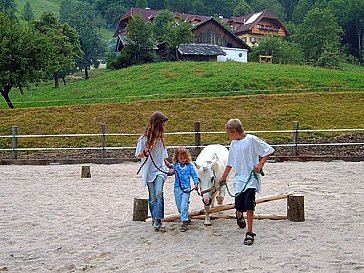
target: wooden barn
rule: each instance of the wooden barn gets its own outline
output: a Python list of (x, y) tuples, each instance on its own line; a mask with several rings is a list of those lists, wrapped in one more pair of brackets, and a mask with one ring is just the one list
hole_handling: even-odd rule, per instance
[(225, 27), (214, 18), (210, 17), (209, 19), (202, 22), (194, 26), (192, 31), (194, 35), (194, 44), (206, 44), (217, 45), (222, 47), (248, 49), (250, 52), (251, 48), (248, 45), (233, 33), (232, 31)]

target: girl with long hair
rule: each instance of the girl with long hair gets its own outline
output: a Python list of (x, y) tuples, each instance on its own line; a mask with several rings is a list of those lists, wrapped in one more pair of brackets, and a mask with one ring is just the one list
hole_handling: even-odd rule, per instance
[(154, 112), (151, 116), (145, 131), (143, 135), (138, 140), (135, 156), (141, 160), (142, 166), (141, 170), (144, 186), (148, 186), (149, 198), (149, 207), (152, 218), (152, 224), (156, 231), (165, 231), (161, 221), (164, 217), (164, 195), (163, 191), (164, 183), (166, 179), (168, 170), (167, 168), (173, 166), (167, 161), (168, 155), (165, 140), (165, 129), (168, 118), (160, 112)]

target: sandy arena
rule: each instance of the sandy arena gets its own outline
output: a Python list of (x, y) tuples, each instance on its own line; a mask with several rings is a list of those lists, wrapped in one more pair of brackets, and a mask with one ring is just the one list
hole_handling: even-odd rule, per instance
[[(244, 232), (238, 228), (234, 219), (213, 219), (211, 227), (205, 227), (202, 220), (194, 220), (186, 233), (179, 232), (180, 222), (165, 223), (166, 233), (155, 232), (149, 222), (132, 222), (133, 198), (147, 198), (147, 189), (142, 186), (141, 177), (135, 174), (140, 164), (130, 162), (113, 165), (91, 165), (92, 179), (80, 178), (82, 165), (58, 165), (38, 166), (2, 165), (0, 171), (0, 272), (202, 272), (364, 272), (364, 162), (290, 162), (266, 164), (262, 191), (257, 197), (290, 191), (303, 194), (305, 198), (306, 222), (254, 220), (254, 229), (257, 235), (254, 246), (243, 246)], [(257, 205), (256, 213), (286, 214), (286, 199)], [(173, 192), (173, 178), (169, 177), (165, 185), (165, 215), (176, 213)], [(190, 210), (202, 208), (202, 202), (194, 191), (191, 196)], [(226, 197), (225, 203), (233, 203), (232, 197)], [(227, 211), (231, 216), (234, 211)]]

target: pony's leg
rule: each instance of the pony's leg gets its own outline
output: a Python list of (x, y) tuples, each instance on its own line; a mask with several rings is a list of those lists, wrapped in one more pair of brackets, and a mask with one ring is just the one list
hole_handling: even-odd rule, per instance
[(211, 222), (209, 214), (209, 210), (210, 206), (206, 206), (205, 204), (205, 220), (204, 225), (207, 226), (211, 226)]
[(222, 205), (223, 203), (226, 191), (226, 186), (221, 186), (219, 190), (219, 194), (217, 198), (217, 201), (219, 205)]
[(215, 191), (212, 196), (211, 207), (211, 208), (215, 207), (215, 200), (218, 193), (218, 191)]

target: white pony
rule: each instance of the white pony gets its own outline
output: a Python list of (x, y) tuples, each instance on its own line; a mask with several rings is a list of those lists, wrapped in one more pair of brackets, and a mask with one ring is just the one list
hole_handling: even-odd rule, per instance
[(200, 182), (200, 190), (202, 194), (203, 192), (202, 200), (205, 206), (205, 225), (211, 225), (209, 214), (209, 210), (210, 206), (214, 208), (215, 197), (219, 205), (222, 205), (225, 196), (226, 186), (219, 187), (217, 184), (223, 173), (227, 163), (228, 157), (228, 149), (221, 145), (207, 145), (201, 152), (198, 156), (196, 160), (196, 164), (197, 172)]

